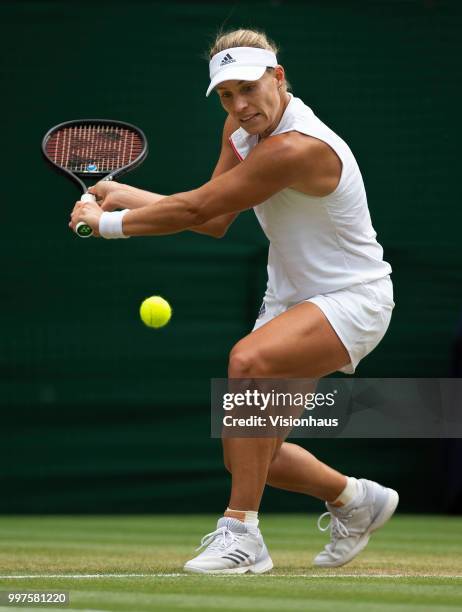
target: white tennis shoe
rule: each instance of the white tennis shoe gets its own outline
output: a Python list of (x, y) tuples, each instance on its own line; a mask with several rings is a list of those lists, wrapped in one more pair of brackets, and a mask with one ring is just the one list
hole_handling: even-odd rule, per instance
[[(349, 562), (364, 549), (368, 542), (372, 532), (383, 526), (392, 516), (398, 504), (399, 498), (398, 494), (395, 490), (384, 487), (370, 480), (360, 479), (358, 483), (361, 490), (356, 499), (344, 506), (338, 508), (326, 503), (328, 511), (320, 516), (318, 520), (318, 528), (322, 531), (327, 531), (330, 525), (331, 540), (322, 551), (315, 557), (314, 564), (321, 567), (339, 567)], [(325, 527), (321, 526), (322, 519), (326, 516), (330, 516), (330, 521)]]
[(249, 571), (256, 574), (267, 572), (274, 566), (260, 531), (258, 527), (249, 525), (241, 521), (227, 517), (222, 517), (218, 521), (216, 530), (204, 536), (201, 540), (201, 544), (196, 550), (206, 547), (204, 551), (184, 565), (184, 570), (188, 572), (200, 573), (241, 574)]

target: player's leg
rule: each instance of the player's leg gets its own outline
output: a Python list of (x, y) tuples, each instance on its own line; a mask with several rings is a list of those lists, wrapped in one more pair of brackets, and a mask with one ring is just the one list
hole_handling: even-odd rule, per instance
[[(187, 571), (202, 572), (239, 573), (247, 571), (260, 572), (266, 571), (273, 566), (258, 528), (257, 512), (268, 475), (269, 468), (283, 442), (282, 438), (229, 438), (223, 440), (225, 459), (232, 474), (232, 488), (229, 506), (223, 518), (219, 520), (217, 528), (204, 543), (210, 544), (205, 551), (185, 565)], [(238, 343), (230, 354), (229, 379), (256, 378), (315, 378), (328, 374), (349, 363), (349, 355), (322, 312), (315, 304), (303, 303), (282, 314)], [(332, 472), (323, 475), (332, 477), (331, 486), (335, 496), (345, 485), (342, 476)]]
[[(347, 477), (322, 462), (301, 446), (274, 438), (230, 438), (223, 441), (225, 467), (232, 475), (232, 490), (229, 507), (233, 509), (244, 509), (257, 511), (266, 484), (278, 488), (313, 496), (325, 501), (334, 502), (345, 488), (347, 483)], [(238, 461), (233, 461), (233, 457), (239, 457)], [(268, 468), (268, 456), (271, 457)]]
[[(323, 566), (337, 566), (348, 562), (366, 545), (372, 531), (383, 525), (393, 513), (398, 501), (398, 493), (370, 481), (348, 478), (319, 461), (306, 450), (288, 443), (274, 445), (274, 441), (265, 440), (262, 445), (266, 450), (261, 459), (257, 460), (258, 451), (253, 440), (245, 439), (223, 439), (225, 461), (232, 473), (232, 491), (229, 507), (234, 510), (248, 511), (247, 503), (257, 508), (263, 490), (262, 481), (266, 469), (266, 483), (289, 490), (307, 493), (325, 500), (331, 517), (331, 542), (316, 559), (316, 564)], [(256, 330), (237, 344), (231, 353), (229, 378), (318, 378), (350, 364), (349, 354), (322, 311), (313, 303), (303, 303), (292, 308)], [(252, 491), (246, 484), (250, 481), (259, 483), (258, 489)], [(268, 466), (268, 459), (272, 447), (276, 449)]]
[(266, 483), (273, 487), (309, 495), (325, 501), (334, 502), (347, 484), (347, 477), (319, 460), (306, 449), (294, 443), (284, 442), (276, 453), (269, 467)]
[(231, 497), (229, 503), (229, 508), (240, 510), (258, 511), (264, 488), (267, 481), (268, 469), (284, 440), (277, 438), (252, 438), (233, 438), (223, 439), (224, 457), (225, 466), (232, 475)]
[(228, 374), (229, 378), (321, 378), (349, 364), (351, 360), (347, 350), (322, 311), (315, 303), (303, 302), (293, 307), (274, 318), (239, 341), (231, 350)]
[[(228, 374), (230, 379), (269, 378), (318, 378), (337, 370), (350, 362), (349, 354), (320, 308), (312, 303), (304, 302), (276, 317), (238, 342), (231, 352)], [(232, 487), (229, 507), (236, 510), (254, 510), (258, 508), (272, 462), (280, 451), (282, 440), (274, 438), (231, 438), (223, 440), (225, 466), (232, 472)], [(295, 458), (300, 464), (300, 472), (308, 467), (306, 488), (310, 489), (310, 476), (314, 474), (315, 486), (319, 486), (319, 478), (326, 477), (323, 488), (331, 501), (337, 497), (346, 484), (346, 478), (333, 470), (328, 469), (309, 454), (303, 455), (300, 451)], [(279, 467), (277, 476), (289, 484), (294, 478), (296, 488), (291, 490), (298, 490), (299, 485), (291, 469), (282, 473)]]
[[(218, 521), (217, 529), (203, 542), (210, 545), (203, 553), (185, 565), (185, 570), (199, 572), (242, 573), (249, 570), (257, 573), (267, 571), (273, 565), (258, 528), (256, 513), (266, 481), (272, 478), (292, 490), (318, 491), (319, 495), (329, 501), (338, 494), (335, 500), (353, 515), (351, 535), (345, 524), (348, 515), (335, 516), (335, 506), (328, 506), (332, 519), (332, 541), (317, 558), (318, 565), (341, 565), (349, 560), (366, 545), (370, 532), (383, 524), (393, 512), (397, 502), (390, 491), (373, 482), (348, 479), (315, 459), (301, 448), (296, 455), (278, 439), (242, 439), (223, 439), (225, 460), (232, 473), (232, 491), (227, 515)], [(239, 342), (230, 355), (229, 378), (318, 378), (343, 367), (351, 362), (348, 353), (321, 310), (315, 304), (303, 303), (280, 315)], [(362, 500), (359, 511), (352, 512), (350, 499), (357, 500), (359, 495)], [(271, 465), (283, 448), (274, 472), (270, 477)], [(318, 487), (323, 476), (327, 479), (324, 485), (324, 494)], [(287, 461), (287, 452), (291, 452), (296, 466)], [(344, 539), (336, 550), (339, 532)], [(307, 468), (306, 480), (302, 475)]]

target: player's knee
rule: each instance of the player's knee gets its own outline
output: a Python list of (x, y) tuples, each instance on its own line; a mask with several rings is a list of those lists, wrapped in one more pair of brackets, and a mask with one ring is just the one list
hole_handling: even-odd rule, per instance
[(257, 349), (250, 347), (243, 347), (238, 343), (231, 351), (229, 359), (228, 374), (229, 378), (248, 378), (265, 376), (267, 370), (265, 367), (265, 361)]

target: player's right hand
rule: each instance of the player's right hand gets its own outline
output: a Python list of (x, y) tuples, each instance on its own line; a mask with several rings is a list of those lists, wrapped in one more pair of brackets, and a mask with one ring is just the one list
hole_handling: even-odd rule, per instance
[(123, 208), (130, 208), (127, 204), (127, 193), (132, 189), (130, 186), (119, 183), (115, 181), (105, 181), (103, 180), (90, 187), (87, 191), (95, 196), (98, 204), (103, 211), (107, 211), (109, 212)]

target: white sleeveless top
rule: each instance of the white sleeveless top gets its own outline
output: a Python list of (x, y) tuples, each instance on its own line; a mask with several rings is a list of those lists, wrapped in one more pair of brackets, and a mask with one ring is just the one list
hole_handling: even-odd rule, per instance
[[(253, 208), (262, 228), (270, 242), (268, 262), (268, 284), (265, 299), (275, 300), (289, 306), (317, 295), (339, 290), (359, 283), (365, 283), (387, 276), (391, 271), (391, 266), (383, 260), (383, 249), (376, 240), (376, 233), (372, 227), (363, 180), (357, 163), (347, 144), (314, 115), (312, 110), (299, 99), (290, 95), (291, 99), (276, 129), (272, 132), (271, 136), (291, 131), (297, 131), (324, 141), (336, 152), (342, 163), (341, 177), (337, 187), (330, 195), (323, 197), (313, 197), (290, 188), (285, 188)], [(230, 136), (230, 141), (238, 157), (243, 160), (258, 143), (258, 136), (248, 134), (242, 127)]]

